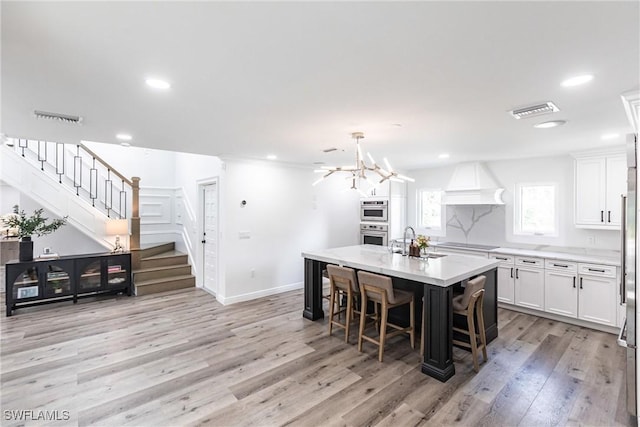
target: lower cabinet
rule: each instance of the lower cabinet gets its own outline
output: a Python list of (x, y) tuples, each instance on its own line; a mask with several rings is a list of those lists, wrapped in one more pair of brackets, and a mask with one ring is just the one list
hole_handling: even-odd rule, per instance
[(489, 258), (500, 261), (497, 271), (498, 286), (498, 294), (497, 298), (499, 302), (547, 312), (566, 317), (614, 327), (623, 325), (626, 309), (619, 299), (619, 268), (608, 265), (590, 264), (559, 260), (490, 253)]
[(574, 318), (578, 318), (578, 298), (577, 273), (570, 273), (545, 270), (545, 311)]
[(497, 273), (498, 284), (498, 288), (497, 301), (506, 303), (513, 304), (515, 300), (514, 289), (514, 266), (498, 266)]
[(530, 267), (523, 267), (516, 265), (515, 272), (515, 304), (529, 308), (543, 310), (544, 308), (544, 270)]
[(5, 279), (6, 291), (5, 295), (7, 316), (11, 316), (13, 310), (18, 308), (67, 300), (72, 300), (76, 302), (79, 297), (94, 295), (100, 293), (121, 293), (132, 294), (131, 268), (131, 256), (128, 252), (123, 254), (99, 254), (83, 256), (70, 256), (52, 260), (36, 260), (28, 262), (9, 261), (5, 267)]
[(514, 258), (512, 255), (500, 254), (490, 254), (489, 258), (501, 262), (497, 269), (497, 298), (498, 302), (510, 304), (514, 304), (515, 300), (515, 290), (514, 286), (515, 276)]
[(544, 258), (516, 256), (514, 264), (515, 270), (515, 279), (514, 286), (515, 304), (532, 309), (544, 310)]
[(567, 262), (547, 261), (545, 276), (545, 311), (565, 316), (610, 326), (617, 326), (617, 284), (615, 267), (590, 264), (579, 264)]
[(579, 280), (578, 307), (579, 306), (578, 319), (594, 322), (611, 326), (616, 326), (617, 316), (617, 282), (615, 278), (580, 275)]

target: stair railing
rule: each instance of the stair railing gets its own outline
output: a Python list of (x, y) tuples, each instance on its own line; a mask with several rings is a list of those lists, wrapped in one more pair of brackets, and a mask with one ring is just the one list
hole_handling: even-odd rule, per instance
[[(94, 152), (83, 144), (67, 144), (48, 141), (8, 138), (5, 145), (11, 147), (23, 157), (65, 186), (110, 218), (130, 219), (131, 223), (130, 250), (135, 253), (133, 257), (134, 269), (139, 268), (139, 257), (136, 256), (140, 249), (139, 177), (127, 178)], [(71, 163), (71, 168), (66, 167)], [(136, 266), (136, 257), (138, 261)]]

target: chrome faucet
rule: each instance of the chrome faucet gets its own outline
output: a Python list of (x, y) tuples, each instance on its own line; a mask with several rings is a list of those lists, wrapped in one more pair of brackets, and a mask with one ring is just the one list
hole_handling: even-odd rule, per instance
[(407, 251), (407, 241), (406, 243), (407, 231), (410, 229), (413, 235), (413, 239), (415, 240), (416, 236), (415, 230), (410, 226), (407, 226), (404, 231), (403, 236), (403, 242), (402, 255), (405, 256), (408, 254)]

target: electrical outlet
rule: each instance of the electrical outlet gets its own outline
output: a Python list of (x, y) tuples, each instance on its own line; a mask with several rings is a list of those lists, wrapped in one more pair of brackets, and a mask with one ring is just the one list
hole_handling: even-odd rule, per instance
[(591, 236), (587, 236), (587, 244), (590, 245), (595, 245), (595, 236), (589, 235)]
[(250, 276), (251, 278), (255, 278), (255, 269), (251, 269), (250, 272)]

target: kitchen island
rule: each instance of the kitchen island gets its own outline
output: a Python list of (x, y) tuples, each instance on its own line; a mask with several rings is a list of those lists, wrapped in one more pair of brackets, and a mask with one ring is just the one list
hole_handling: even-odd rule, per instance
[(417, 303), (424, 296), (423, 306), (425, 341), (421, 372), (444, 382), (456, 374), (453, 362), (453, 320), (452, 297), (455, 288), (460, 288), (466, 280), (481, 274), (486, 276), (484, 307), (483, 311), (487, 341), (491, 341), (498, 336), (497, 319), (497, 278), (496, 271), (499, 261), (458, 255), (448, 255), (425, 259), (409, 257), (396, 253), (390, 253), (386, 247), (370, 245), (359, 245), (315, 251), (303, 252), (305, 273), (303, 317), (312, 320), (317, 320), (324, 317), (322, 306), (322, 271), (329, 263), (393, 277), (394, 287), (412, 290), (416, 295)]

